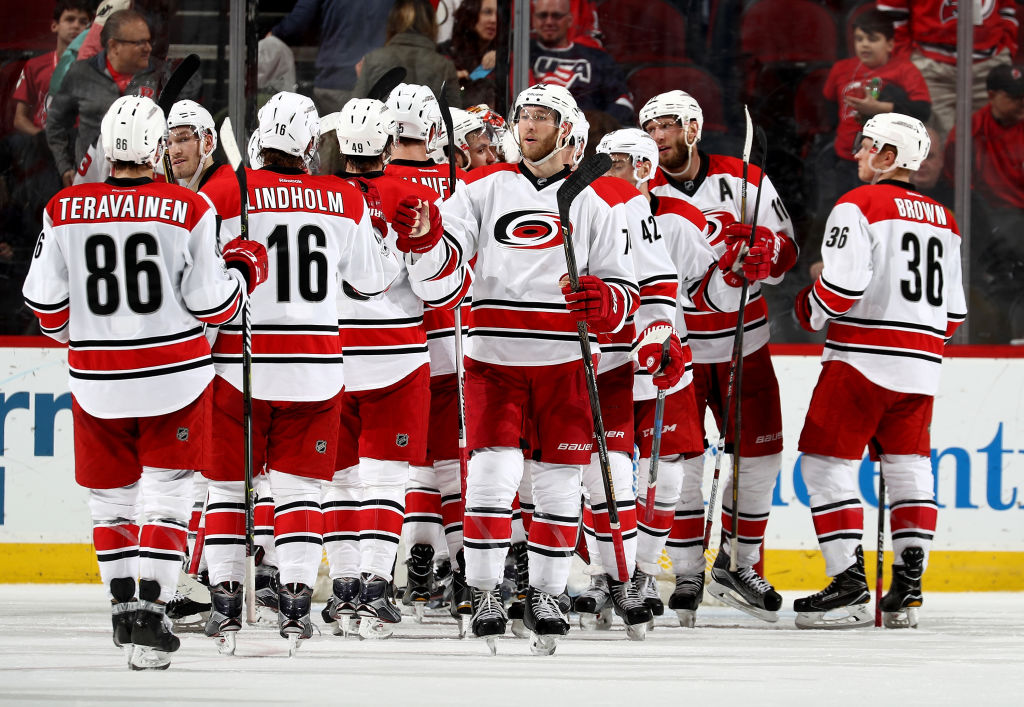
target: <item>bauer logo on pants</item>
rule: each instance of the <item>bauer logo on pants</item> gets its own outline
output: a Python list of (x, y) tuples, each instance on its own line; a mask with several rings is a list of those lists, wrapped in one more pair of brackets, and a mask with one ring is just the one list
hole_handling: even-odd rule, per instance
[(321, 454), (325, 454), (327, 449), (327, 444), (326, 440), (317, 440), (315, 444), (315, 448), (317, 453)]
[(177, 431), (176, 436), (179, 441), (188, 441), (189, 435), (189, 427), (179, 427)]
[(396, 445), (399, 447), (406, 447), (409, 442), (409, 435), (404, 433), (396, 434)]

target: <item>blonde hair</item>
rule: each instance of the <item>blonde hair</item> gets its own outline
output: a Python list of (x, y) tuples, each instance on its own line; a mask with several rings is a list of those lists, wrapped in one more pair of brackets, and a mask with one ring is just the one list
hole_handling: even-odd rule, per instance
[(397, 0), (388, 16), (386, 27), (386, 42), (390, 41), (395, 35), (410, 31), (425, 36), (436, 43), (438, 30), (435, 11), (428, 0)]

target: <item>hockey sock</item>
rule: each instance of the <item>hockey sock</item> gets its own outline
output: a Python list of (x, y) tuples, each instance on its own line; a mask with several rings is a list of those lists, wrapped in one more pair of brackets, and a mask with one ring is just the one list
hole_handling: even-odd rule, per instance
[(463, 520), (464, 508), (460, 475), (460, 465), (457, 459), (449, 460), (435, 461), (434, 468), (441, 495), (441, 513), (445, 538), (450, 558), (455, 558), (463, 545)]
[[(737, 534), (738, 546), (736, 550), (737, 566), (743, 567), (756, 565), (760, 559), (760, 551), (768, 521), (774, 485), (780, 469), (781, 454), (758, 457), (741, 457), (740, 462), (738, 525)], [(732, 492), (732, 474), (729, 472), (722, 497), (723, 540), (722, 545), (729, 553), (733, 552), (729, 544), (732, 514), (731, 502)]]
[(160, 590), (158, 600), (163, 603), (170, 601), (176, 589), (187, 548), (187, 530), (193, 502), (193, 472), (189, 470), (178, 470), (144, 467), (140, 483), (139, 499), (144, 523), (140, 530), (139, 569), (140, 582), (150, 580), (159, 584)]
[(361, 524), (360, 532), (361, 572), (375, 575), (390, 580), (403, 525), (405, 490), (410, 476), (409, 463), (360, 458), (359, 475), (363, 490), (363, 499), (360, 516)]
[[(605, 569), (599, 552), (597, 540), (595, 535), (593, 514), (587, 492), (584, 489), (584, 502), (581, 514), (581, 523), (588, 560), (588, 567), (586, 572), (588, 575), (605, 574)], [(614, 572), (614, 566), (611, 571)]]
[(826, 574), (833, 578), (856, 562), (856, 548), (862, 544), (864, 513), (857, 488), (857, 470), (860, 460), (849, 460), (818, 455), (804, 454), (800, 463), (800, 470), (808, 490), (813, 523), (826, 564)]
[(358, 467), (353, 466), (346, 469), (335, 472), (333, 479), (325, 484), (323, 492), (324, 536), (324, 543), (332, 579), (358, 577), (361, 557), (359, 543), (360, 519), (360, 511), (362, 496), (362, 487), (358, 477)]
[(256, 498), (254, 508), (254, 529), (256, 545), (263, 549), (262, 564), (276, 567), (276, 557), (274, 543), (274, 510), (275, 506), (268, 476), (265, 474), (261, 474), (254, 479), (254, 487)]
[(89, 506), (93, 524), (93, 541), (102, 582), (109, 588), (113, 579), (130, 578), (133, 584), (138, 575), (139, 553), (139, 529), (134, 520), (138, 483), (130, 486), (111, 489), (90, 489)]
[(918, 455), (882, 455), (881, 456), (881, 471), (885, 476), (890, 512), (891, 536), (895, 558), (901, 558), (903, 550), (908, 547), (920, 547), (924, 553), (923, 569), (927, 568), (928, 557), (937, 524), (937, 507), (934, 497), (934, 482), (929, 458)]
[[(582, 476), (583, 484), (588, 496), (597, 551), (587, 543), (592, 564), (602, 566), (605, 571), (613, 576), (617, 575), (616, 562), (606, 498), (600, 464), (593, 460), (583, 468)], [(635, 567), (637, 534), (636, 504), (633, 490), (632, 459), (623, 452), (610, 452), (609, 460), (625, 554), (627, 574), (631, 576)]]
[[(565, 590), (577, 537), (580, 513), (580, 496), (581, 470), (579, 466), (536, 462), (532, 481), (535, 506), (535, 510), (528, 537), (530, 586), (556, 596)], [(601, 525), (595, 520), (597, 531), (600, 537)]]
[(512, 504), (512, 519), (511, 542), (518, 543), (526, 542), (527, 536), (527, 532), (524, 526), (522, 511), (518, 494), (514, 498)]
[(518, 498), (524, 532), (528, 535), (530, 531), (532, 521), (535, 510), (533, 485), (532, 480), (534, 474), (538, 466), (538, 463), (530, 460), (524, 460), (523, 474), (518, 491)]
[(435, 554), (441, 549), (435, 545), (442, 520), (442, 508), (441, 493), (435, 485), (436, 481), (433, 467), (410, 466), (410, 476), (405, 494), (405, 515), (401, 533), (404, 544), (408, 549), (417, 544), (428, 544), (434, 547)]
[(202, 522), (202, 515), (206, 504), (208, 489), (208, 480), (199, 473), (193, 474), (193, 503), (192, 510), (188, 525), (188, 533), (187, 537), (188, 547), (188, 555), (191, 559), (195, 553), (196, 549), (197, 536)]
[(477, 449), (469, 459), (464, 520), (464, 554), (467, 585), (490, 591), (497, 586), (503, 576), (506, 555), (511, 544), (512, 524), (512, 505), (523, 471), (522, 451), (517, 448), (500, 447)]
[[(681, 455), (670, 456), (659, 459), (653, 518), (649, 522), (645, 520), (646, 509), (644, 505), (649, 476), (650, 458), (640, 459), (638, 481), (638, 513), (637, 528), (638, 532), (636, 561), (639, 568), (647, 574), (657, 575), (661, 571), (660, 558), (669, 536), (680, 500), (686, 464)], [(700, 494), (700, 476), (703, 466), (703, 456), (695, 459), (700, 465), (696, 472), (696, 499), (699, 505), (701, 523), (703, 526), (703, 500)], [(682, 560), (678, 557), (673, 560), (674, 565)], [(691, 459), (690, 466), (696, 466)]]
[(242, 582), (245, 574), (245, 521), (244, 486), (243, 482), (232, 482), (210, 481), (208, 491), (209, 496), (205, 516), (206, 530), (205, 551), (211, 586), (229, 581)]
[(271, 470), (269, 475), (272, 493), (275, 500), (274, 540), (281, 585), (292, 584), (302, 584), (312, 587), (315, 583), (322, 557), (323, 515), (320, 508), (321, 482), (317, 479), (306, 478)]

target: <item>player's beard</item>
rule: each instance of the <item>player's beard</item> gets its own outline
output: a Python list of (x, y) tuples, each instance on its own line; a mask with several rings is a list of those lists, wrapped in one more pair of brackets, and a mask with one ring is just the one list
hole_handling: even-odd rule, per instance
[(659, 154), (659, 162), (661, 167), (670, 173), (679, 173), (685, 170), (688, 165), (690, 157), (690, 152), (685, 142), (685, 131), (682, 131), (670, 145), (670, 151)]
[(530, 143), (525, 141), (521, 143), (520, 149), (524, 158), (529, 161), (535, 162), (547, 157), (554, 150), (560, 133), (556, 130), (546, 137), (535, 133), (532, 137), (536, 138), (536, 142)]

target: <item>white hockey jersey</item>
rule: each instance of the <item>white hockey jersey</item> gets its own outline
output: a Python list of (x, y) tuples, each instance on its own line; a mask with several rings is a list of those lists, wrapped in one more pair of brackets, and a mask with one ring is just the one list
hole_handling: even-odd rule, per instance
[[(743, 164), (737, 157), (700, 153), (701, 167), (694, 181), (676, 182), (660, 168), (649, 184), (651, 192), (659, 196), (686, 197), (704, 213), (708, 223), (708, 238), (717, 258), (724, 253), (726, 246), (722, 231), (725, 226), (742, 220), (749, 225), (752, 221), (759, 188), (763, 188), (757, 222), (776, 233), (780, 247), (771, 274), (764, 282), (774, 285), (782, 281), (784, 274), (795, 262), (798, 253), (791, 219), (769, 178), (755, 165), (749, 165), (746, 212), (741, 219)], [(700, 312), (688, 307), (685, 311), (691, 346), (695, 363), (713, 363), (730, 361), (737, 318), (737, 313)], [(768, 342), (769, 334), (766, 305), (760, 291), (760, 282), (750, 286), (750, 294), (744, 317), (744, 356), (757, 350)]]
[[(372, 228), (368, 210), (358, 189), (334, 176), (312, 176), (293, 169), (270, 167), (247, 171), (248, 236), (266, 245), (269, 259), (269, 280), (254, 292), (251, 304), (252, 330), (252, 388), (255, 399), (287, 401), (326, 400), (337, 394), (345, 384), (337, 302), (341, 290), (357, 297), (371, 297), (386, 290), (400, 273), (400, 262)], [(233, 174), (223, 169), (202, 187), (223, 219), (220, 235), (221, 248), (240, 232), (240, 202), (238, 186)], [(241, 359), (242, 345), (241, 316), (237, 316), (231, 323), (221, 327), (213, 352), (217, 373), (240, 391), (242, 387)]]
[(245, 291), (240, 276), (227, 271), (216, 244), (216, 215), (207, 199), (184, 188), (143, 179), (110, 179), (105, 183), (91, 183), (64, 189), (51, 199), (43, 214), (43, 226), (23, 290), (27, 304), (35, 311), (45, 334), (69, 344), (70, 390), (85, 411), (98, 418), (118, 418), (153, 416), (179, 410), (197, 398), (213, 378), (214, 368), (202, 323), (219, 324), (232, 318), (240, 308)]
[[(529, 366), (565, 363), (580, 358), (576, 323), (568, 312), (558, 281), (567, 271), (555, 193), (570, 173), (568, 169), (548, 178), (536, 178), (524, 166), (502, 163), (479, 168), (469, 173), (464, 187), (441, 205), (445, 236), (440, 245), (418, 260), (413, 276), (447, 267), (449, 259), (461, 265), (477, 255), (473, 281), (473, 297), (469, 335), (472, 342), (470, 357), (486, 363)], [(637, 307), (639, 294), (627, 245), (627, 226), (621, 210), (589, 186), (575, 199), (570, 210), (573, 243), (580, 275), (592, 274), (620, 291), (626, 306), (616, 330), (625, 324), (626, 315)], [(597, 337), (590, 336), (596, 352)]]
[(854, 189), (837, 202), (826, 223), (822, 252), (824, 269), (810, 290), (811, 325), (817, 330), (829, 324), (823, 359), (846, 361), (876, 385), (899, 392), (933, 395), (937, 392), (944, 344), (967, 315), (962, 281), (959, 231), (952, 214), (945, 207), (913, 190), (909, 183), (887, 181)]

